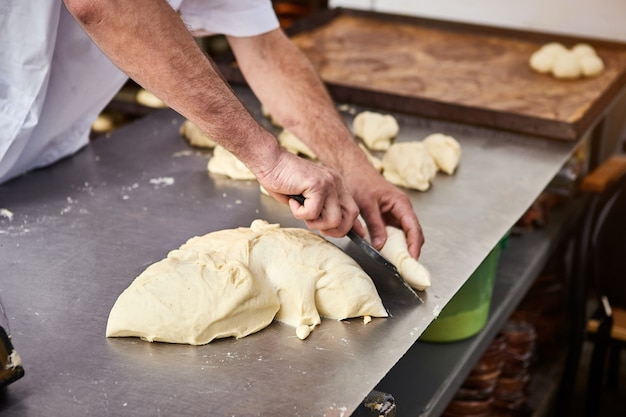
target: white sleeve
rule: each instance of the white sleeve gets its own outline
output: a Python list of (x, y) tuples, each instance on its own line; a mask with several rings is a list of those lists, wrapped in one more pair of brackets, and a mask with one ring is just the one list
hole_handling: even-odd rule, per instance
[(222, 34), (234, 36), (252, 36), (264, 33), (279, 27), (279, 23), (270, 0), (183, 0), (179, 10), (183, 20), (189, 29), (196, 34)]

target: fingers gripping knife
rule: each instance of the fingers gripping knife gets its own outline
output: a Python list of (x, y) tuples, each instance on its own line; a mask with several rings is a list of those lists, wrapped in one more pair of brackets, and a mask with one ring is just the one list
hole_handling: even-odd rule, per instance
[(13, 347), (9, 335), (8, 321), (5, 314), (5, 313), (0, 300), (0, 389), (2, 389), (11, 383), (21, 378), (24, 374), (24, 370), (21, 363), (21, 359)]
[[(421, 302), (421, 298), (400, 274), (398, 270), (393, 263), (386, 258), (367, 241), (360, 236), (352, 228), (346, 235), (354, 243), (363, 250), (366, 255), (383, 266), (392, 273), (393, 277), (400, 281), (405, 289)], [(304, 195), (289, 195), (289, 197), (297, 201), (300, 205), (304, 205), (305, 199)]]

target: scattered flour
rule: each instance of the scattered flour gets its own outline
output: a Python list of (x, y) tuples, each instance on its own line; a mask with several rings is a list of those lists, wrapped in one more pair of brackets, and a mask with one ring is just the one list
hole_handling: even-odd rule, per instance
[(168, 186), (173, 185), (175, 181), (173, 177), (160, 177), (158, 178), (151, 178), (149, 182), (154, 185), (159, 186)]

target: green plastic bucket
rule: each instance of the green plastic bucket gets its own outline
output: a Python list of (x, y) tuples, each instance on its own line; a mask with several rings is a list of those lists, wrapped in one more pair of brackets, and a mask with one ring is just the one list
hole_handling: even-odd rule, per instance
[(443, 309), (437, 318), (433, 320), (418, 340), (429, 342), (451, 342), (466, 339), (480, 332), (487, 322), (495, 280), (496, 272), (501, 251), (507, 238), (503, 238), (493, 249)]

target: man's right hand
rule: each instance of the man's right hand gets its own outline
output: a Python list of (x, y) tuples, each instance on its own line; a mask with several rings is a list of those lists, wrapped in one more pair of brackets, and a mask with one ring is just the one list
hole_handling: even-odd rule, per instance
[[(268, 171), (256, 173), (258, 181), (269, 194), (277, 200), (289, 205), (294, 217), (305, 222), (309, 229), (318, 230), (324, 235), (332, 237), (343, 237), (354, 226), (358, 228), (361, 224), (355, 221), (359, 213), (358, 207), (345, 186), (339, 172), (334, 169), (308, 161), (285, 151), (280, 156), (276, 164)], [(304, 204), (299, 203), (288, 195), (302, 195), (305, 199)]]

